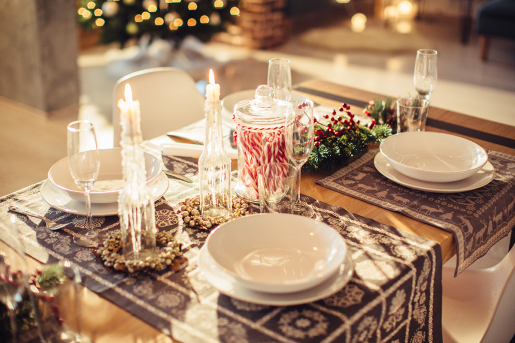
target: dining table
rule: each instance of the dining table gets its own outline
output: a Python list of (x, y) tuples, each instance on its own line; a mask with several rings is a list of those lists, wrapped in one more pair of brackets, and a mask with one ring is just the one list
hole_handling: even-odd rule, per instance
[[(387, 227), (392, 227), (417, 237), (437, 243), (441, 255), (437, 261), (442, 264), (457, 254), (456, 234), (404, 213), (386, 208), (364, 198), (359, 199), (351, 193), (324, 186), (320, 181), (331, 175), (320, 173), (302, 173), (300, 192), (307, 201), (319, 201), (324, 203), (327, 209), (343, 209), (360, 217), (367, 218)], [(81, 293), (82, 308), (82, 332), (97, 343), (130, 342), (164, 342), (217, 341), (211, 337), (194, 337), (184, 333), (176, 337), (172, 332), (154, 326), (151, 320), (144, 320), (98, 293), (84, 286)], [(515, 127), (488, 120), (488, 112), (483, 119), (431, 106), (426, 126), (426, 131), (447, 133), (463, 137), (478, 144), (486, 150), (515, 156)], [(316, 104), (337, 109), (344, 103), (350, 104), (350, 111), (359, 115), (371, 100), (383, 98), (386, 96), (314, 78), (294, 86), (294, 91), (308, 97)], [(215, 317), (207, 315), (204, 319), (200, 317), (198, 321), (206, 320), (206, 325), (214, 325), (208, 321), (218, 320), (218, 331), (220, 335), (220, 341), (244, 342), (243, 336), (223, 339), (223, 330), (232, 330), (237, 333), (241, 328), (226, 318), (230, 314), (222, 311), (223, 316)], [(17, 199), (18, 192), (0, 198), (0, 229), (9, 229), (7, 205)], [(37, 253), (33, 246), (24, 241), (30, 268), (43, 265), (47, 257), (45, 253)], [(269, 331), (263, 330), (259, 342), (286, 341), (302, 341), (305, 337), (265, 335)], [(164, 135), (150, 141), (155, 146), (173, 139)], [(26, 187), (35, 198), (39, 196), (40, 184)], [(254, 323), (231, 313), (246, 325), (253, 327)], [(175, 319), (169, 325), (180, 328), (185, 323)], [(314, 341), (331, 341), (328, 336), (318, 337)], [(175, 291), (184, 292), (171, 282), (169, 286)], [(349, 166), (358, 161), (359, 156), (349, 162)], [(106, 291), (117, 293), (116, 287)], [(28, 228), (35, 230), (35, 224)], [(194, 169), (194, 162), (189, 163)], [(361, 342), (366, 340), (351, 340)], [(296, 319), (291, 316), (290, 321)]]

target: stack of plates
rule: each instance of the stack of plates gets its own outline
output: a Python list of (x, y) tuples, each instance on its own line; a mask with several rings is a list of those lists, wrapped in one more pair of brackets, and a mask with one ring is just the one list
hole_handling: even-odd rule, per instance
[[(90, 194), (92, 215), (97, 216), (101, 216), (114, 215), (118, 213), (118, 197), (123, 185), (123, 176), (121, 152), (120, 148), (110, 149), (99, 150), (100, 160), (100, 167), (99, 174)], [(43, 198), (49, 205), (62, 211), (79, 215), (86, 215), (85, 197), (83, 192), (75, 183), (70, 173), (67, 156), (52, 166), (48, 173), (48, 178), (43, 184), (41, 188), (41, 193)], [(168, 178), (162, 171), (162, 164), (160, 160), (151, 154), (144, 153), (145, 162), (147, 174), (146, 182), (154, 199), (158, 198), (164, 194), (168, 188)]]
[(352, 263), (345, 243), (340, 234), (326, 224), (304, 217), (286, 214), (258, 214), (234, 220), (220, 226), (209, 237), (199, 255), (199, 267), (205, 279), (222, 293), (237, 299), (257, 304), (283, 306), (306, 303), (325, 298), (337, 292), (347, 284), (352, 275)]
[(494, 168), (488, 161), (488, 156), (485, 150), (475, 143), (463, 138), (447, 134), (432, 132), (408, 132), (388, 137), (380, 144), (380, 151), (374, 159), (375, 166), (381, 174), (393, 181), (404, 186), (420, 190), (439, 193), (450, 193), (467, 191), (483, 187), (493, 179), (495, 172)]

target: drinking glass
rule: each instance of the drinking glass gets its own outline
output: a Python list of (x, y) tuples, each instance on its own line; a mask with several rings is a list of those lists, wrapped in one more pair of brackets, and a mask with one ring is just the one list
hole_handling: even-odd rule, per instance
[(287, 154), (290, 160), (298, 169), (298, 175), (296, 189), (296, 201), (294, 207), (294, 213), (306, 216), (312, 216), (313, 212), (312, 208), (301, 204), (300, 199), (301, 168), (308, 160), (314, 145), (314, 125), (313, 106), (312, 102), (292, 101), (293, 113), (293, 118), (286, 131), (286, 148)]
[(80, 188), (84, 190), (86, 209), (86, 215), (87, 233), (80, 237), (74, 236), (74, 241), (77, 245), (87, 247), (92, 247), (98, 244), (97, 232), (93, 230), (91, 210), (90, 191), (99, 174), (100, 160), (95, 130), (93, 124), (88, 121), (76, 121), (68, 124), (68, 159), (70, 172), (75, 182)]
[(274, 91), (274, 99), (290, 101), (291, 97), (292, 85), (291, 76), (290, 61), (287, 59), (277, 58), (269, 60), (268, 75), (268, 86), (272, 87)]
[(428, 49), (421, 49), (417, 51), (417, 54), (414, 72), (414, 82), (415, 88), (419, 95), (422, 99), (429, 100), (431, 94), (436, 86), (437, 80), (437, 51)]
[(257, 169), (258, 179), (258, 186), (260, 205), (260, 213), (292, 213), (296, 199), (296, 187), (298, 176), (298, 168), (288, 163), (269, 163), (261, 166)]
[(425, 126), (428, 114), (429, 105), (429, 101), (427, 100), (416, 97), (405, 97), (397, 99), (397, 133), (421, 131), (425, 131)]

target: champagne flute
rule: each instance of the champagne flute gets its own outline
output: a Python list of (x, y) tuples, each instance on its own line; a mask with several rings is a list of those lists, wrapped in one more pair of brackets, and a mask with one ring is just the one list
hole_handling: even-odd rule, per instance
[(310, 102), (292, 101), (293, 111), (293, 118), (286, 131), (286, 137), (287, 141), (286, 146), (287, 154), (290, 160), (298, 169), (298, 175), (296, 185), (296, 201), (293, 209), (293, 213), (311, 217), (313, 214), (313, 208), (300, 204), (300, 192), (301, 168), (308, 160), (314, 145), (314, 127), (313, 104)]
[(97, 232), (93, 230), (91, 210), (90, 191), (99, 173), (100, 160), (95, 130), (93, 124), (86, 120), (84, 121), (77, 121), (73, 122), (68, 125), (68, 159), (70, 172), (76, 184), (84, 191), (87, 217), (86, 216), (87, 233), (83, 235), (85, 237), (78, 237), (74, 236), (74, 241), (77, 245), (87, 247), (92, 247), (98, 244)]
[(419, 97), (425, 100), (429, 100), (431, 94), (436, 86), (437, 80), (437, 51), (429, 49), (419, 49), (417, 53), (414, 72), (414, 82), (415, 88), (419, 95)]
[(269, 59), (268, 76), (268, 86), (272, 87), (274, 91), (274, 99), (289, 101), (291, 100), (292, 85), (291, 76), (290, 61), (287, 59), (275, 58), (270, 60)]

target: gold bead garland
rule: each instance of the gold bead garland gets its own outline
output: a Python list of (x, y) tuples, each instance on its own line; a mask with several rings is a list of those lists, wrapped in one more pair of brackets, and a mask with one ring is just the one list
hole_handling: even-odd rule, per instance
[(221, 224), (236, 218), (248, 215), (252, 213), (252, 208), (245, 199), (234, 196), (232, 198), (232, 212), (230, 216), (209, 217), (207, 218), (202, 217), (200, 211), (200, 195), (198, 195), (193, 198), (188, 198), (179, 203), (180, 208), (177, 212), (178, 215), (182, 217), (183, 221), (186, 226), (207, 230), (212, 230)]
[(139, 273), (137, 272), (149, 273), (155, 271), (162, 271), (168, 268), (177, 272), (185, 260), (183, 256), (181, 244), (177, 241), (172, 232), (166, 231), (158, 231), (156, 235), (156, 241), (164, 246), (163, 251), (157, 251), (154, 258), (148, 257), (144, 260), (138, 262), (134, 261), (127, 261), (123, 255), (118, 253), (122, 247), (121, 233), (117, 232), (113, 234), (109, 234), (108, 237), (94, 252), (97, 257), (106, 268), (111, 271), (119, 271), (131, 273)]

